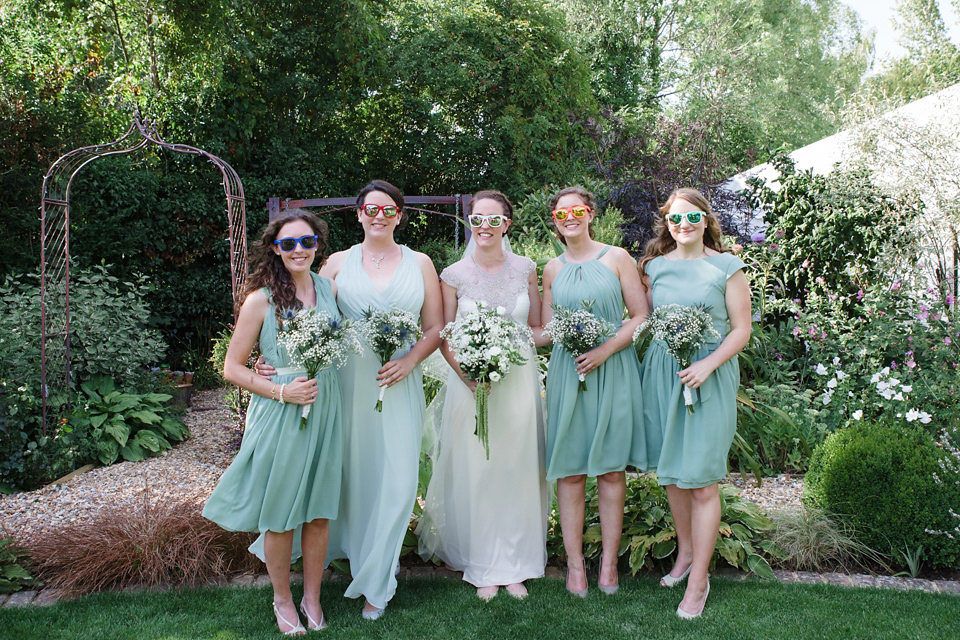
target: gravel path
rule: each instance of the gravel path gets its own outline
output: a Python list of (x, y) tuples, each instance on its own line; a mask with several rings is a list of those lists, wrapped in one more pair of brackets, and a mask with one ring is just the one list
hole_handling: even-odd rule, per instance
[(146, 498), (162, 501), (204, 501), (232, 459), (228, 444), (236, 435), (232, 427), (234, 417), (223, 401), (226, 392), (222, 390), (202, 391), (194, 395), (191, 408), (184, 417), (193, 437), (160, 456), (137, 462), (124, 462), (106, 467), (101, 467), (75, 477), (60, 485), (50, 485), (34, 491), (0, 497), (0, 527), (19, 538), (26, 538), (62, 525), (86, 520), (103, 507), (137, 506)]
[[(137, 462), (124, 462), (79, 475), (60, 485), (50, 485), (35, 491), (0, 497), (0, 526), (18, 537), (25, 538), (65, 524), (83, 521), (105, 507), (138, 506), (147, 495), (152, 500), (204, 502), (234, 454), (229, 445), (236, 436), (231, 412), (224, 402), (225, 390), (212, 390), (195, 393), (189, 410), (184, 419), (193, 437), (161, 456)], [(780, 476), (764, 479), (760, 488), (756, 487), (751, 477), (742, 478), (735, 474), (729, 481), (743, 490), (743, 496), (765, 508), (799, 506), (802, 487), (802, 476)]]

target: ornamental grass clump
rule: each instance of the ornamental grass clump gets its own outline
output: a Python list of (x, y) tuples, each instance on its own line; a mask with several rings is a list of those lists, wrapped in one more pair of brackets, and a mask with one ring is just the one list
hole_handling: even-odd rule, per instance
[(102, 510), (89, 520), (80, 523), (64, 525), (51, 532), (34, 534), (26, 544), (40, 575), (51, 586), (73, 594), (84, 594), (111, 589), (121, 589), (131, 586), (200, 586), (215, 577), (231, 573), (258, 569), (262, 564), (246, 550), (256, 534), (226, 531), (201, 515), (202, 505), (194, 502), (163, 504), (145, 498), (139, 508), (120, 507)]
[(773, 509), (768, 514), (775, 526), (771, 539), (783, 554), (775, 560), (775, 565), (794, 570), (818, 572), (870, 568), (874, 565), (886, 566), (882, 556), (857, 540), (855, 533), (850, 525), (837, 518), (832, 518), (820, 508), (804, 508), (797, 509)]

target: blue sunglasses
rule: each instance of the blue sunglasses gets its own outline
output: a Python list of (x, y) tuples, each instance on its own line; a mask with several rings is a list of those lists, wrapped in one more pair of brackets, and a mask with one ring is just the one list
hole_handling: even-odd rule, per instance
[(274, 245), (279, 245), (281, 250), (285, 252), (289, 252), (295, 250), (297, 243), (305, 250), (316, 248), (318, 237), (317, 235), (305, 235), (298, 238), (289, 237), (278, 239), (273, 242)]

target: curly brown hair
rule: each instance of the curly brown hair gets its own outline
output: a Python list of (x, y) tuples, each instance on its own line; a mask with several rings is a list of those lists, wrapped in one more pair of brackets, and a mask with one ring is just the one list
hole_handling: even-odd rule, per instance
[(282, 310), (299, 308), (303, 305), (296, 297), (295, 285), (283, 263), (282, 257), (272, 250), (273, 244), (283, 226), (292, 221), (301, 220), (305, 221), (317, 236), (315, 263), (319, 259), (318, 269), (325, 263), (328, 256), (328, 225), (312, 212), (296, 208), (286, 210), (267, 225), (261, 236), (251, 247), (252, 259), (252, 273), (247, 277), (242, 298), (262, 288), (268, 288), (275, 305), (278, 321), (281, 317)]
[(721, 229), (719, 221), (705, 196), (698, 190), (691, 188), (678, 188), (673, 191), (665, 202), (659, 209), (660, 216), (654, 224), (654, 231), (655, 235), (646, 245), (643, 257), (639, 260), (638, 269), (642, 279), (645, 275), (645, 265), (655, 258), (666, 254), (676, 249), (676, 242), (670, 233), (669, 228), (665, 221), (665, 217), (675, 200), (680, 199), (696, 207), (706, 214), (706, 227), (703, 240), (705, 246), (715, 251), (723, 253), (731, 250), (723, 246)]
[[(579, 196), (583, 202), (585, 204), (596, 213), (596, 200), (594, 194), (588, 191), (581, 186), (575, 185), (561, 190), (554, 194), (550, 201), (549, 206), (550, 219), (554, 234), (562, 244), (566, 245), (566, 238), (560, 233), (555, 219), (553, 218), (552, 213), (556, 208), (558, 201), (563, 197), (571, 194)], [(595, 238), (595, 232), (593, 226), (588, 224), (588, 234), (590, 239)]]

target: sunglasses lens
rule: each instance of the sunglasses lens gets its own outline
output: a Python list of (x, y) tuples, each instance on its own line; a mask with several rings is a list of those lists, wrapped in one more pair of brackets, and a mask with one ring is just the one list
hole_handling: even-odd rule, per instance
[(586, 215), (587, 209), (585, 206), (575, 206), (570, 209), (573, 214), (575, 218), (582, 218)]
[(679, 214), (670, 214), (666, 216), (667, 221), (674, 225), (679, 225), (682, 220), (682, 216)]
[(296, 243), (296, 239), (292, 238), (284, 238), (280, 240), (280, 247), (282, 251), (288, 252), (294, 250)]
[(500, 227), (504, 218), (500, 215), (492, 215), (487, 218), (488, 225), (493, 228)]
[(315, 247), (317, 242), (316, 236), (305, 236), (300, 239), (301, 248), (306, 249), (311, 249)]
[(398, 208), (392, 205), (388, 205), (383, 207), (383, 212), (385, 217), (391, 218), (396, 216), (398, 212)]
[(701, 222), (702, 216), (702, 212), (688, 212), (687, 217), (688, 221), (692, 224), (697, 224)]
[(363, 212), (369, 217), (376, 217), (379, 208), (375, 205), (364, 205)]
[(478, 215), (470, 215), (468, 219), (469, 223), (471, 227), (480, 227), (483, 221), (483, 217)]

